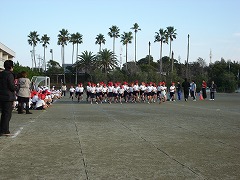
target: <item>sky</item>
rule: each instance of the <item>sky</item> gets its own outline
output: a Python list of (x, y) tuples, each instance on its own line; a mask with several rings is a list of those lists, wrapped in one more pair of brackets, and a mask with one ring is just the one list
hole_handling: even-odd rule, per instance
[[(62, 28), (67, 29), (70, 34), (78, 32), (83, 35), (83, 43), (79, 45), (79, 54), (85, 50), (97, 53), (99, 49), (99, 45), (95, 44), (96, 36), (100, 33), (104, 35), (106, 42), (102, 47), (112, 50), (113, 44), (113, 39), (108, 36), (109, 29), (113, 24), (119, 27), (120, 33), (132, 31), (133, 24), (137, 22), (141, 30), (137, 34), (137, 60), (146, 57), (149, 53), (149, 42), (151, 43), (150, 52), (156, 62), (160, 56), (160, 43), (154, 43), (154, 39), (155, 33), (161, 28), (165, 29), (169, 26), (173, 26), (176, 30), (177, 35), (172, 44), (172, 50), (174, 53), (174, 58), (184, 63), (187, 58), (187, 49), (188, 33), (190, 36), (190, 43), (189, 62), (194, 62), (200, 57), (205, 60), (207, 64), (210, 62), (210, 50), (212, 55), (212, 62), (219, 61), (222, 57), (226, 60), (236, 61), (240, 62), (240, 25), (239, 21), (240, 15), (240, 0), (173, 0), (169, 1), (159, 0), (121, 0), (117, 1), (111, 0), (70, 0), (66, 1), (56, 0), (0, 0), (0, 20), (1, 24), (0, 33), (0, 42), (16, 52), (16, 56), (13, 61), (17, 61), (22, 65), (31, 67), (32, 63), (30, 50), (33, 48), (28, 44), (28, 36), (31, 31), (37, 31), (40, 37), (46, 34), (50, 37), (50, 43), (47, 48), (46, 53), (46, 61), (51, 59), (50, 49), (53, 49), (53, 59), (61, 64), (61, 48), (57, 43), (57, 36)], [(125, 48), (118, 37), (115, 50), (118, 60), (122, 59), (122, 63), (125, 63)], [(72, 63), (72, 44), (68, 44), (65, 48), (65, 63)], [(134, 61), (134, 38), (132, 43), (128, 45), (128, 61)], [(43, 49), (42, 44), (37, 44), (36, 51), (37, 56), (43, 57)], [(169, 56), (169, 45), (163, 44), (163, 56)]]

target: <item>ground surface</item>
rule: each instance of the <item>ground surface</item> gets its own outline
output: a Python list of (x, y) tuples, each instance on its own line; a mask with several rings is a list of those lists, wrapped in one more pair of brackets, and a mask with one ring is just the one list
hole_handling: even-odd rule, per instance
[(146, 180), (191, 179), (240, 179), (240, 94), (217, 94), (216, 101), (208, 101), (168, 102), (161, 104), (130, 103), (126, 104), (92, 104), (72, 102), (67, 97), (57, 101), (46, 111), (32, 111), (33, 115), (18, 114), (14, 111), (9, 130), (16, 135), (10, 138), (0, 137), (0, 180), (25, 179), (89, 179), (93, 180), (138, 179)]

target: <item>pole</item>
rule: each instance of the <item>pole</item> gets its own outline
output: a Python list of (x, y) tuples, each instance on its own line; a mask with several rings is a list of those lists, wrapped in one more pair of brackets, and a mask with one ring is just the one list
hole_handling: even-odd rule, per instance
[(51, 57), (52, 61), (53, 59), (53, 49), (50, 49)]
[(174, 54), (172, 50), (171, 60), (172, 62), (172, 66), (171, 70), (172, 68), (171, 73), (171, 83), (173, 80), (173, 67), (174, 63), (173, 62), (173, 58)]
[(148, 63), (150, 66), (150, 48), (151, 44), (149, 40), (149, 52)]
[(188, 64), (189, 62), (189, 40), (190, 36), (188, 33), (188, 40), (187, 53), (187, 61), (186, 74), (186, 78), (188, 78), (189, 74)]

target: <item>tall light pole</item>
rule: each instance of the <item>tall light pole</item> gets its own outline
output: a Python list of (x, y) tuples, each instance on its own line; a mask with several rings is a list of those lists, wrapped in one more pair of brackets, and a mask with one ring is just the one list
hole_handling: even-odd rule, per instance
[(150, 40), (148, 44), (149, 44), (149, 52), (148, 63), (150, 66), (150, 47), (151, 45)]
[(53, 49), (50, 49), (51, 56), (51, 60), (53, 60)]
[(190, 36), (188, 33), (188, 40), (187, 53), (187, 62), (186, 73), (186, 77), (187, 79), (189, 75), (189, 71), (188, 73), (189, 70), (188, 68), (189, 54), (189, 40)]

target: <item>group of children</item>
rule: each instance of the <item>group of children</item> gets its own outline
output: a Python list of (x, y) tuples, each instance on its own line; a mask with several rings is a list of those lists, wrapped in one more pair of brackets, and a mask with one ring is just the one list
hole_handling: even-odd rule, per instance
[[(59, 90), (55, 90), (54, 87), (51, 89), (47, 89), (49, 88), (45, 86), (41, 86), (36, 89), (38, 90), (33, 90), (31, 91), (31, 95), (29, 99), (28, 106), (31, 108), (29, 109), (40, 110), (44, 110), (50, 106), (55, 99), (60, 99), (61, 97), (61, 91)], [(15, 102), (15, 107), (18, 107), (18, 101)]]
[[(132, 103), (141, 102), (154, 103), (159, 101), (159, 103), (166, 102), (168, 99), (168, 89), (165, 82), (160, 82), (157, 84), (152, 82), (146, 83), (142, 81), (140, 85), (137, 80), (133, 83), (129, 83), (125, 82), (121, 83), (117, 82), (116, 83), (110, 82), (106, 84), (102, 82), (96, 84), (94, 83), (88, 82), (87, 86), (84, 90), (83, 84), (81, 82), (75, 89), (72, 85), (69, 90), (70, 94), (70, 98), (73, 100), (75, 95), (79, 102), (83, 100), (83, 94), (86, 90), (87, 99), (86, 100), (92, 104), (95, 103), (97, 104), (102, 103), (123, 103), (134, 102)], [(175, 101), (175, 94), (176, 90), (175, 83), (172, 83), (169, 89), (170, 94), (169, 101)]]

